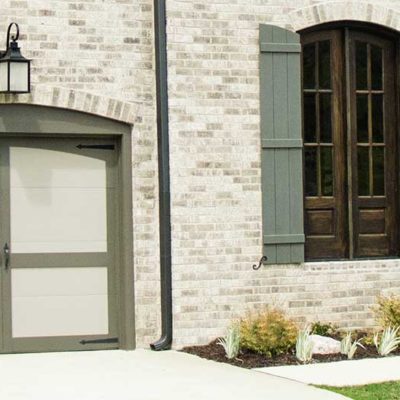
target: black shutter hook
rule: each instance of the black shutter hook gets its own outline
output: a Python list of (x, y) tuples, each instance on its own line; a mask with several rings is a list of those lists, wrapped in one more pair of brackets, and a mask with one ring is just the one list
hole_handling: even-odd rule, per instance
[(255, 263), (252, 268), (254, 269), (252, 270), (256, 270), (260, 269), (262, 264), (268, 260), (267, 256), (262, 256), (260, 260), (259, 261), (258, 267)]

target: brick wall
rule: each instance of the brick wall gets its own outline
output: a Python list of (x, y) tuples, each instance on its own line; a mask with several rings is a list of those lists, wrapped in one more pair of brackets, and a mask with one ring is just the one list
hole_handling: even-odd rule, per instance
[(269, 23), (295, 30), (330, 20), (355, 19), (377, 23), (400, 29), (400, 4), (395, 1), (326, 1), (292, 0), (251, 1), (241, 0), (201, 1), (167, 0), (168, 18), (172, 198), (175, 347), (195, 343), (204, 343), (223, 333), (226, 327), (233, 319), (244, 315), (247, 310), (261, 307), (267, 303), (279, 305), (300, 321), (320, 319), (349, 327), (373, 325), (370, 307), (381, 290), (400, 293), (400, 260), (332, 263), (307, 263), (303, 265), (267, 266), (256, 272), (251, 269), (261, 256), (261, 210), (258, 41), (258, 27), (260, 23)]
[[(156, 149), (153, 24), (152, 0), (1, 0), (0, 27), (1, 43), (5, 43), (7, 25), (13, 21), (19, 24), (21, 33), (20, 44), (24, 56), (32, 59), (32, 96), (18, 96), (20, 102), (37, 103), (69, 107), (69, 102), (54, 100), (54, 93), (65, 94), (76, 100), (72, 108), (90, 112), (105, 108), (103, 115), (124, 120), (120, 114), (110, 115), (117, 104), (122, 104), (135, 111), (134, 120), (130, 115), (129, 122), (135, 123), (132, 134), (133, 170), (134, 263), (136, 280), (136, 322), (138, 346), (147, 345), (159, 335), (159, 273), (157, 185), (157, 153)], [(16, 101), (13, 96), (2, 96), (0, 102)], [(76, 101), (90, 102), (94, 107), (79, 106)]]

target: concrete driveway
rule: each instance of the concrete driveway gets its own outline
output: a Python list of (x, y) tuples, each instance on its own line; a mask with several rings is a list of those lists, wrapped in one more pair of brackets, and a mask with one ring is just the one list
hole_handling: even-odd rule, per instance
[(117, 350), (109, 351), (77, 352), (10, 355), (0, 355), (0, 400), (24, 400), (28, 399), (43, 400), (173, 400), (281, 400), (324, 400), (345, 399), (345, 397), (329, 392), (320, 390), (297, 382), (263, 373), (239, 368), (198, 358), (190, 355), (173, 351), (163, 352), (153, 352), (149, 350), (138, 350), (129, 352)]
[(283, 377), (305, 383), (317, 385), (338, 386), (337, 387), (363, 385), (392, 381), (400, 381), (400, 356), (391, 356), (389, 357), (352, 360), (315, 364), (311, 364), (295, 366), (286, 366), (262, 368), (256, 370), (267, 373), (274, 376)]

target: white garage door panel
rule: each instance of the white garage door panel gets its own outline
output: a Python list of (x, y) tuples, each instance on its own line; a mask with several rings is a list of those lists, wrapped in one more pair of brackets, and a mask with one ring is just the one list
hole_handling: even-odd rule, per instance
[(69, 268), (17, 269), (12, 271), (12, 331), (13, 337), (34, 337), (108, 334), (107, 268)]
[(12, 305), (13, 309), (12, 334), (13, 338), (82, 335), (108, 334), (108, 324), (107, 295), (102, 296), (75, 296), (33, 297), (13, 298)]
[(107, 252), (106, 217), (106, 189), (59, 188), (55, 189), (47, 189), (15, 188), (11, 187), (11, 240), (13, 253), (39, 253), (62, 252)]
[(17, 297), (54, 296), (65, 296), (72, 295), (76, 296), (89, 295), (107, 295), (107, 267), (94, 267), (86, 268), (74, 267), (72, 268), (21, 268), (12, 270), (12, 294)]
[(105, 161), (81, 155), (45, 149), (18, 147), (10, 147), (10, 177), (13, 187), (87, 187), (96, 188), (105, 186), (106, 178), (106, 174)]
[(46, 253), (87, 252), (107, 252), (107, 210), (106, 165), (105, 161), (80, 155), (45, 149), (10, 147), (10, 186), (11, 252), (16, 253)]

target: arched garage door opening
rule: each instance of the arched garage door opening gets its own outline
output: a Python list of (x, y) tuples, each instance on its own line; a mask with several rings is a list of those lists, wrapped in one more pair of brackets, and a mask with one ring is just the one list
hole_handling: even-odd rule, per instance
[(132, 245), (125, 235), (132, 230), (130, 190), (123, 182), (130, 181), (129, 155), (131, 127), (126, 124), (82, 113), (44, 107), (21, 105), (2, 105), (0, 109), (0, 244), (2, 253), (0, 267), (1, 282), (0, 323), (0, 350), (5, 353), (16, 352), (65, 350), (85, 350), (132, 347), (134, 342), (133, 315), (127, 317), (126, 308), (132, 309), (133, 303), (132, 293), (133, 279), (124, 280), (132, 270), (127, 254), (132, 254)]

